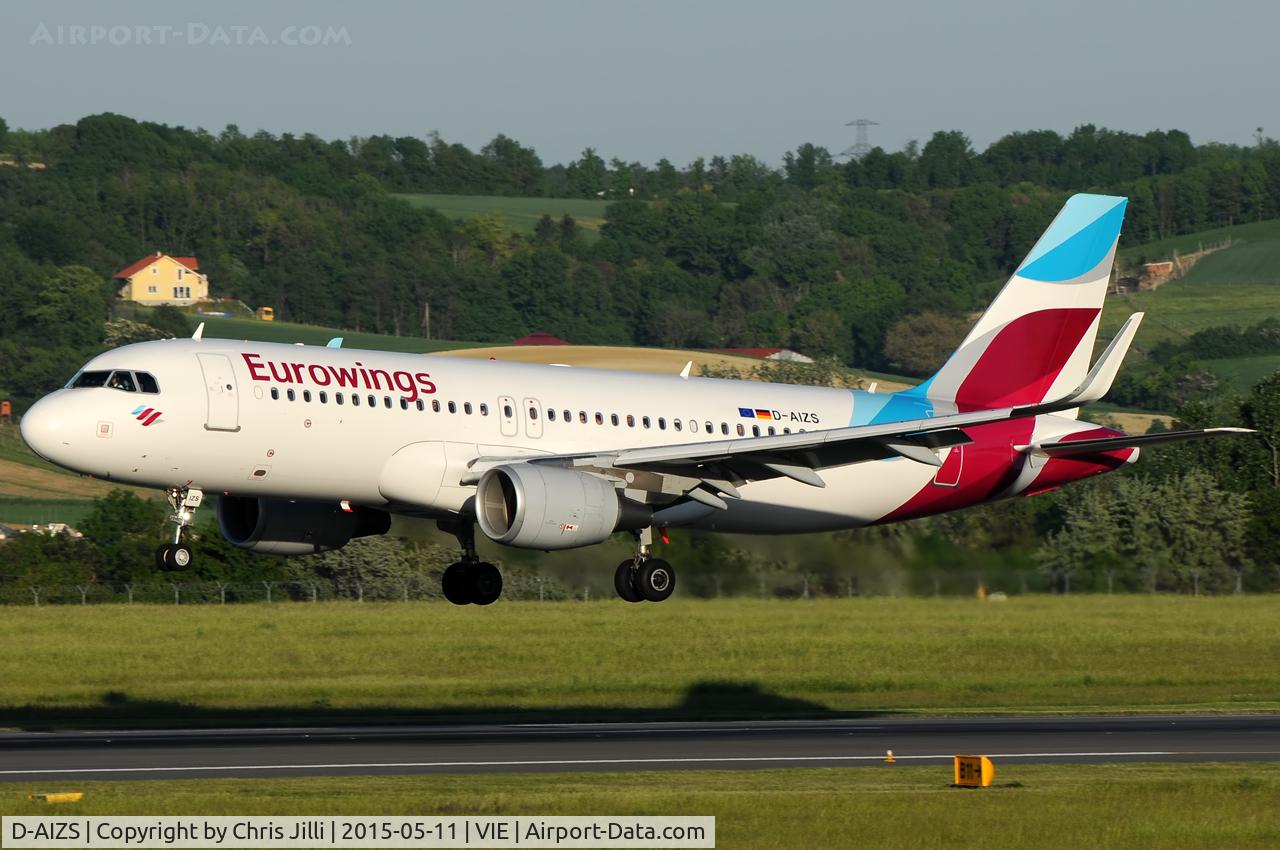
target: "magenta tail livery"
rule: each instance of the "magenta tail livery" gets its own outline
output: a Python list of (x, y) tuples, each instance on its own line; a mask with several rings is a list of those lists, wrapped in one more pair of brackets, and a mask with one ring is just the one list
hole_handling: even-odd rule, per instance
[(648, 553), (654, 527), (774, 534), (842, 529), (931, 515), (997, 499), (1034, 494), (1133, 463), (1140, 445), (1240, 431), (1215, 429), (1136, 437), (1077, 421), (1077, 408), (1106, 394), (1142, 318), (1133, 315), (1094, 364), (1091, 359), (1126, 202), (1118, 197), (1078, 195), (1071, 198), (960, 346), (933, 377), (909, 391), (882, 393), (289, 345), (195, 339), (137, 343), (96, 356), (64, 388), (39, 401), (22, 420), (22, 435), (38, 454), (67, 468), (106, 480), (164, 489), (174, 506), (175, 533), (156, 553), (162, 567), (184, 568), (193, 555), (181, 539), (205, 492), (222, 494), (217, 513), (228, 540), (258, 553), (299, 554), (341, 547), (354, 537), (388, 531), (391, 513), (432, 518), (458, 536), (464, 555), (444, 574), (444, 593), (452, 602), (490, 604), (502, 591), (499, 571), (476, 557), (473, 527), (503, 545), (546, 550), (595, 545), (619, 530), (635, 533), (637, 553), (614, 570), (618, 594), (629, 601), (666, 599), (674, 589), (674, 568)]

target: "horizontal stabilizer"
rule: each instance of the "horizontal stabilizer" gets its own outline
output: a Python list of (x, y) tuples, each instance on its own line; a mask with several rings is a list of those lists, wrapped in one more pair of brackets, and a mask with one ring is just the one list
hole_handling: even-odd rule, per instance
[(1250, 429), (1227, 427), (1177, 431), (1141, 435), (1134, 435), (1084, 440), (1077, 440), (1034, 444), (1024, 449), (1028, 453), (1053, 457), (1100, 453), (1121, 449), (1219, 436), (1256, 433)]

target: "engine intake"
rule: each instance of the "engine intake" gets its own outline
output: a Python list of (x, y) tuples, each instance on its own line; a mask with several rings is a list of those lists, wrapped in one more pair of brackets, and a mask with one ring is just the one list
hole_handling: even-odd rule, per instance
[(258, 553), (284, 555), (301, 555), (341, 548), (353, 538), (386, 533), (390, 527), (390, 515), (384, 512), (360, 507), (348, 512), (333, 504), (248, 497), (222, 496), (219, 502), (218, 519), (220, 528), (225, 538), (235, 546)]
[(477, 521), (482, 531), (495, 542), (520, 548), (547, 550), (575, 548), (600, 543), (615, 531), (642, 528), (651, 523), (652, 511), (646, 506), (623, 498), (607, 478), (560, 467), (526, 463), (500, 465), (485, 472), (477, 485), (476, 504)]

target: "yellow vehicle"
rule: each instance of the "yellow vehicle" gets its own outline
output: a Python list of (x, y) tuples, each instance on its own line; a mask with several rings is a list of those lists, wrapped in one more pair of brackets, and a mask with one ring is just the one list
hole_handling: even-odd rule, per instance
[(257, 309), (256, 314), (257, 318), (264, 321), (274, 321), (274, 308), (269, 306), (262, 306)]

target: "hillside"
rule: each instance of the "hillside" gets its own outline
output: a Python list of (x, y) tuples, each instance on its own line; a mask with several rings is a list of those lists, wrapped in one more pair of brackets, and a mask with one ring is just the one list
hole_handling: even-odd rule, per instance
[(239, 339), (292, 344), (325, 345), (334, 337), (343, 337), (343, 347), (413, 353), (430, 353), (455, 348), (472, 347), (483, 343), (459, 341), (428, 340), (414, 336), (399, 336), (354, 331), (277, 321), (267, 322), (254, 319), (193, 316), (192, 320), (206, 322), (204, 336), (212, 338)]
[(1221, 325), (1251, 325), (1268, 316), (1280, 316), (1280, 218), (1228, 228), (1213, 229), (1126, 249), (1120, 254), (1127, 259), (1153, 261), (1169, 257), (1172, 251), (1190, 252), (1199, 245), (1222, 241), (1229, 236), (1234, 243), (1231, 247), (1204, 257), (1184, 278), (1166, 283), (1156, 290), (1108, 297), (1103, 317), (1103, 333), (1109, 335), (1134, 311), (1145, 311), (1147, 315), (1136, 342), (1138, 348), (1150, 347), (1161, 341), (1183, 339), (1197, 331)]
[(565, 215), (572, 217), (581, 229), (592, 234), (597, 233), (604, 222), (605, 209), (613, 200), (501, 196), (433, 194), (398, 194), (414, 206), (431, 208), (451, 219), (464, 220), (500, 212), (510, 230), (531, 236), (538, 221), (546, 214), (558, 221)]

